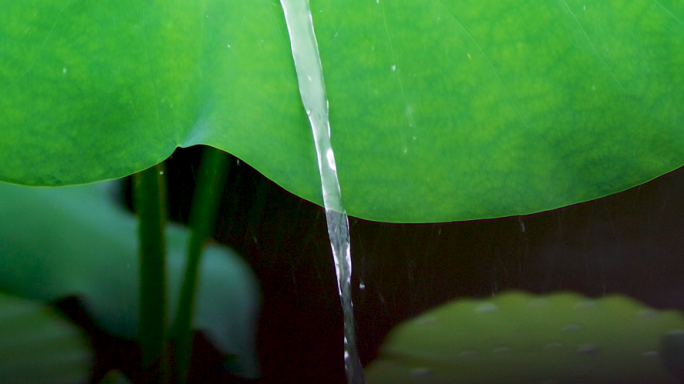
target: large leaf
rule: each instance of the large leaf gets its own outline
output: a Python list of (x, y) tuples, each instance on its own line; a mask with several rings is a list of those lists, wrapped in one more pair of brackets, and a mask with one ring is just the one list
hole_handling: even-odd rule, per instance
[[(637, 185), (684, 164), (684, 3), (676, 0), (535, 1), (509, 0), (474, 1), (454, 0), (352, 1), (313, 0), (311, 4), (330, 105), (332, 138), (344, 203), (349, 214), (374, 220), (411, 222), (460, 220), (529, 213), (592, 199)], [(0, 0), (0, 159), (2, 180), (33, 185), (63, 185), (118, 177), (146, 168), (164, 159), (177, 147), (205, 143), (235, 154), (290, 191), (306, 199), (322, 203), (313, 142), (299, 94), (282, 11), (277, 1), (114, 1)]]
[[(101, 184), (55, 188), (37, 188), (0, 183), (0, 289), (15, 295), (36, 300), (50, 301), (72, 295), (78, 296), (94, 322), (111, 334), (133, 340), (138, 336), (139, 284), (139, 267), (136, 217), (118, 208), (103, 192)], [(256, 357), (256, 321), (260, 304), (256, 279), (248, 266), (232, 251), (225, 247), (209, 245), (203, 253), (199, 271), (197, 295), (193, 320), (193, 329), (204, 331), (210, 341), (223, 353), (231, 356), (228, 368), (237, 374), (249, 377), (258, 376), (259, 369)], [(186, 265), (189, 230), (170, 223), (167, 227), (167, 307), (171, 323), (175, 320), (183, 275)]]

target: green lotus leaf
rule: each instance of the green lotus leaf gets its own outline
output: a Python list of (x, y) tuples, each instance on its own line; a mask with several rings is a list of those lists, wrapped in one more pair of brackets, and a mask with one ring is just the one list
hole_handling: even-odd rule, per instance
[(456, 300), (429, 311), (394, 328), (381, 347), (378, 359), (367, 366), (366, 377), (369, 384), (434, 383), (583, 383), (678, 383), (683, 379), (684, 347), (681, 336), (684, 332), (684, 313), (670, 310), (661, 311), (650, 308), (626, 296), (611, 295), (598, 299), (590, 299), (574, 293), (562, 293), (540, 296), (514, 291), (486, 300)]
[(89, 381), (95, 363), (95, 356), (86, 334), (82, 331), (57, 310), (39, 302), (20, 298), (0, 293), (0, 382), (7, 383), (38, 384), (83, 384)]
[[(68, 296), (77, 296), (94, 322), (112, 335), (133, 340), (137, 338), (139, 299), (139, 271), (137, 218), (117, 206), (107, 195), (106, 188), (109, 183), (53, 188), (39, 188), (0, 183), (0, 290), (22, 297), (44, 301), (52, 301)], [(203, 331), (218, 350), (227, 355), (226, 366), (236, 374), (255, 378), (259, 373), (256, 351), (256, 326), (260, 300), (256, 279), (247, 264), (231, 250), (222, 246), (210, 245), (205, 248), (200, 265), (192, 329)], [(167, 244), (167, 300), (168, 318), (172, 325), (176, 315), (185, 264), (189, 230), (169, 223), (166, 230)]]
[[(343, 201), (349, 215), (386, 222), (436, 222), (527, 214), (601, 197), (645, 182), (684, 164), (684, 2), (673, 0), (540, 1), (504, 0), (475, 2), (460, 0), (344, 1), (312, 0), (311, 6), (330, 107), (330, 124)], [(119, 177), (139, 171), (167, 158), (177, 146), (205, 144), (233, 153), (297, 196), (321, 204), (320, 182), (311, 131), (300, 98), (282, 9), (277, 1), (114, 1), (0, 0), (0, 147), (0, 180), (31, 185), (77, 184)]]

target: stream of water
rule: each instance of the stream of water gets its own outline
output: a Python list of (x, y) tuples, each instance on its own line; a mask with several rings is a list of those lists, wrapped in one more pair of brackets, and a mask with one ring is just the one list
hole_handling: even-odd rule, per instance
[(301, 97), (311, 125), (316, 149), (328, 230), (334, 261), (340, 298), (344, 316), (344, 361), (348, 384), (364, 384), (364, 377), (356, 346), (355, 326), (351, 293), (351, 275), (352, 271), (348, 217), (343, 207), (334, 156), (330, 138), (330, 128), (328, 116), (328, 104), (320, 59), (308, 0), (281, 0), (289, 33)]

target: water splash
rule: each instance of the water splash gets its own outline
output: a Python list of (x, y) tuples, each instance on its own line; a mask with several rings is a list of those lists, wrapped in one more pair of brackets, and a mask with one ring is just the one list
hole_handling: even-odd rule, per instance
[(301, 97), (311, 125), (316, 149), (329, 237), (332, 249), (340, 297), (344, 316), (344, 360), (348, 384), (364, 384), (363, 372), (359, 359), (356, 344), (353, 310), (351, 295), (351, 272), (352, 272), (348, 218), (341, 201), (341, 196), (334, 156), (330, 140), (330, 129), (328, 117), (328, 104), (320, 59), (308, 0), (281, 0), (290, 37)]

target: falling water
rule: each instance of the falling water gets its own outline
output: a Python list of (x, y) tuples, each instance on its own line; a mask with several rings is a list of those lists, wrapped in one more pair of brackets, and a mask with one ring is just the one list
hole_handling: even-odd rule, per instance
[(330, 129), (328, 117), (328, 106), (321, 64), (308, 0), (281, 0), (290, 37), (301, 97), (311, 125), (316, 148), (329, 236), (331, 244), (344, 317), (344, 360), (348, 384), (364, 384), (363, 371), (358, 356), (355, 337), (353, 309), (351, 294), (351, 262), (348, 217), (342, 205), (340, 188), (338, 180), (334, 156), (330, 140)]

